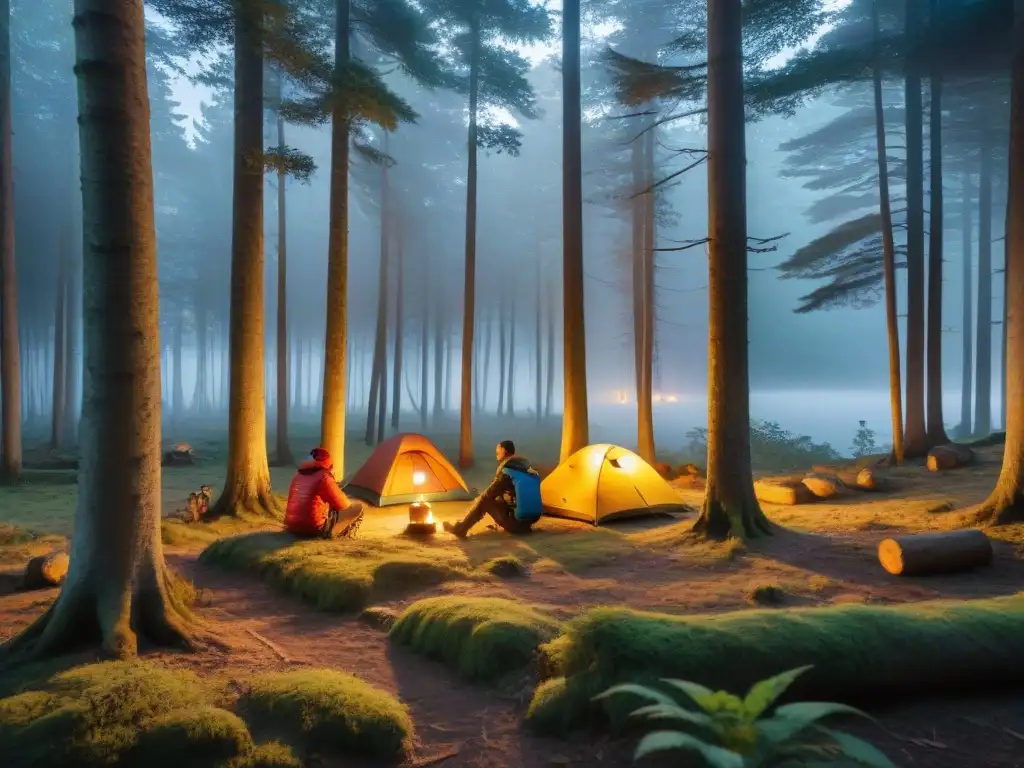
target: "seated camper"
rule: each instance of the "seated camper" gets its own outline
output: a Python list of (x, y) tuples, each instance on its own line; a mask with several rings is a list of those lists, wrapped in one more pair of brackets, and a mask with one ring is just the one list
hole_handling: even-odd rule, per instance
[(528, 533), (542, 514), (539, 474), (533, 469), (526, 458), (516, 455), (514, 443), (509, 439), (497, 444), (495, 453), (498, 465), (494, 478), (488, 486), (476, 499), (462, 520), (454, 524), (447, 522), (443, 524), (446, 531), (460, 538), (466, 537), (471, 528), (486, 515), (490, 516), (499, 527), (511, 534)]
[(329, 452), (322, 448), (316, 448), (311, 451), (312, 460), (300, 465), (290, 484), (284, 523), (287, 530), (297, 536), (329, 538), (350, 536), (354, 534), (363, 515), (362, 504), (352, 503), (342, 491), (333, 475), (333, 465)]

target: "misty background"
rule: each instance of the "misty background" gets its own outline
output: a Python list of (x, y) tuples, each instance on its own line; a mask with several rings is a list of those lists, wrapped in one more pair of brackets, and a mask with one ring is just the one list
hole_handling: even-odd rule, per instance
[[(782, 279), (777, 266), (835, 226), (835, 221), (811, 221), (807, 212), (827, 194), (793, 175), (793, 153), (781, 149), (850, 112), (851, 94), (871, 92), (868, 84), (825, 93), (792, 116), (747, 123), (748, 231), (753, 238), (779, 238), (771, 252), (751, 254), (749, 290), (751, 415), (847, 452), (859, 419), (877, 431), (880, 445), (891, 441), (884, 305), (796, 314), (800, 299), (818, 287), (814, 281)], [(211, 60), (167, 50), (160, 17), (149, 12), (150, 92), (160, 266), (165, 405), (170, 439), (182, 409), (224, 419), (232, 193), (232, 109), (230, 89), (190, 81)], [(561, 402), (561, 279), (561, 106), (558, 31), (548, 44), (519, 49), (528, 58), (540, 116), (533, 120), (497, 110), (492, 119), (516, 125), (523, 133), (520, 156), (481, 151), (479, 164), (477, 280), (478, 410), (496, 413), (501, 398), (511, 436), (517, 420), (536, 416), (539, 362), (542, 401), (553, 374), (552, 414)], [(73, 412), (80, 397), (81, 344), (74, 290), (81, 246), (73, 44), (69, 0), (16, 0), (12, 4), (16, 221), (26, 422), (30, 430), (50, 430), (55, 381), (63, 380), (63, 407)], [(401, 428), (418, 430), (424, 321), (431, 341), (430, 366), (440, 343), (445, 374), (440, 392), (429, 375), (429, 400), (451, 419), (457, 416), (464, 248), (466, 97), (447, 91), (426, 91), (394, 72), (385, 79), (420, 115), (387, 137), (373, 130), (369, 140), (397, 160), (387, 172), (392, 204), (401, 217), (400, 269), (390, 269), (389, 361), (393, 350), (398, 274), (402, 276), (403, 374)], [(620, 107), (591, 102), (584, 127), (584, 243), (591, 440), (636, 446), (636, 419), (629, 276), (629, 222), (604, 202), (622, 151)], [(287, 144), (313, 157), (317, 167), (308, 180), (287, 180), (288, 291), (293, 419), (318, 419), (324, 327), (330, 147), (330, 129), (286, 125)], [(654, 389), (658, 449), (676, 451), (692, 428), (706, 426), (707, 262), (704, 247), (657, 252)], [(365, 417), (379, 292), (381, 168), (355, 159), (352, 167), (349, 298), (349, 430), (360, 430)], [(960, 413), (961, 318), (959, 216), (948, 215), (945, 272), (943, 358), (946, 424), (954, 426)], [(706, 237), (706, 169), (701, 165), (659, 190), (658, 247), (667, 248)], [(278, 181), (269, 173), (265, 207), (268, 407), (273, 412)], [(664, 176), (690, 162), (678, 149), (706, 147), (702, 124), (695, 117), (659, 128), (656, 166)], [(585, 30), (585, 79), (600, 80), (597, 56), (622, 30), (606, 22)], [(1000, 424), (999, 327), (993, 329), (993, 423)], [(500, 389), (499, 346), (502, 338), (515, 353), (513, 385)], [(1002, 239), (1005, 184), (996, 183), (992, 237)], [(1002, 317), (1002, 280), (993, 280), (993, 318)], [(277, 119), (267, 111), (265, 145), (277, 144)], [(886, 90), (887, 107), (901, 108), (899, 83)], [(901, 152), (899, 119), (888, 121), (895, 153)], [(54, 345), (65, 345), (67, 370), (58, 370)], [(554, 370), (547, 369), (547, 338), (554, 331)], [(1002, 268), (1002, 244), (995, 242), (992, 266)], [(180, 344), (180, 372), (173, 348)]]

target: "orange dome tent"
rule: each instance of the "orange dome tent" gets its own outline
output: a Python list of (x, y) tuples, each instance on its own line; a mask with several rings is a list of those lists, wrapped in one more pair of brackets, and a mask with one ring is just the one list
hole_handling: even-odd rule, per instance
[(579, 520), (596, 525), (616, 519), (656, 514), (666, 512), (684, 512), (686, 508), (679, 496), (649, 464), (632, 452), (624, 448), (607, 444), (594, 444), (582, 448), (557, 467), (540, 485), (545, 515)]
[(401, 433), (393, 436), (379, 444), (367, 460), (355, 473), (344, 488), (344, 493), (377, 506), (386, 506), (418, 502), (470, 500), (472, 496), (460, 474), (428, 438), (417, 433)]

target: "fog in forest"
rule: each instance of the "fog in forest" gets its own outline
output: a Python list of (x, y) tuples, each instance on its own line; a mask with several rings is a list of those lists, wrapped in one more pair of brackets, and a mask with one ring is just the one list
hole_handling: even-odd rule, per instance
[[(825, 91), (788, 114), (748, 122), (748, 230), (754, 242), (749, 278), (751, 415), (847, 452), (860, 419), (876, 430), (880, 445), (890, 441), (886, 329), (880, 278), (812, 312), (795, 311), (842, 272), (838, 256), (877, 253), (874, 230), (849, 233), (879, 202), (871, 169), (875, 141), (870, 81)], [(464, 94), (417, 85), (396, 67), (384, 67), (386, 81), (418, 115), (390, 134), (368, 125), (357, 134), (351, 163), (349, 256), (348, 431), (361, 437), (367, 421), (375, 343), (383, 328), (387, 351), (381, 393), (386, 400), (386, 429), (455, 431), (458, 426), (466, 222), (467, 101)], [(474, 410), (511, 437), (539, 421), (557, 434), (562, 395), (561, 258), (561, 81), (557, 35), (546, 43), (515, 47), (528, 60), (533, 116), (483, 103), (481, 115), (497, 146), (479, 151)], [(165, 438), (188, 438), (185, 422), (225, 423), (232, 200), (233, 111), (229, 61), (173, 51), (164, 21), (148, 13), (150, 40), (149, 80), (159, 256)], [(72, 31), (63, 1), (17, 0), (12, 14), (16, 233), (25, 432), (38, 440), (73, 431), (81, 398), (81, 227)], [(647, 35), (654, 47), (676, 34), (657, 22), (659, 3), (648, 16), (596, 23), (584, 30), (584, 231), (587, 371), (592, 440), (635, 446), (637, 400), (633, 279), (633, 145), (641, 142), (642, 121), (612, 99), (604, 51)], [(653, 155), (639, 172), (654, 181), (654, 292), (653, 379), (655, 436), (660, 450), (676, 451), (692, 428), (706, 426), (707, 321), (707, 171), (698, 154), (707, 144), (697, 116), (669, 121), (650, 132)], [(1005, 93), (987, 93), (972, 112), (973, 124), (995, 126), (981, 138), (969, 129), (946, 131), (945, 232), (942, 362), (945, 424), (952, 434), (960, 423), (965, 331), (972, 341), (966, 367), (989, 366), (973, 388), (990, 385), (992, 425), (1000, 424), (1003, 230), (1006, 188), (1007, 98)], [(290, 418), (297, 423), (319, 420), (326, 304), (330, 129), (279, 120), (274, 100), (294, 96), (268, 66), (264, 144), (313, 159), (295, 178), (267, 172), (265, 199), (266, 388), (271, 441), (277, 403), (278, 258), (286, 248)], [(893, 78), (884, 90), (897, 247), (905, 237), (903, 81)], [(991, 351), (977, 362), (979, 250), (988, 250), (991, 270)], [(971, 89), (948, 85), (945, 109), (956, 111)], [(901, 338), (905, 333), (905, 270), (899, 270)], [(979, 170), (979, 140), (998, 158)], [(520, 133), (517, 153), (507, 151), (512, 127)], [(964, 328), (964, 300), (974, 290), (973, 305)]]

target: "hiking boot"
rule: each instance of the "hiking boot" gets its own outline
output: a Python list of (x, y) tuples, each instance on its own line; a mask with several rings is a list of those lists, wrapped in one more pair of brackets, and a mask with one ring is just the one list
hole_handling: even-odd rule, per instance
[(445, 520), (442, 524), (444, 531), (453, 535), (461, 539), (465, 539), (468, 533), (465, 528), (458, 524), (453, 524)]

